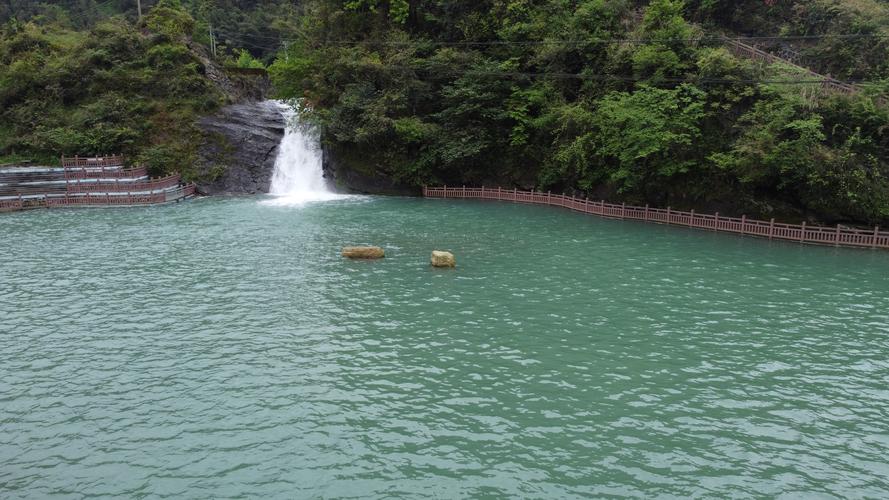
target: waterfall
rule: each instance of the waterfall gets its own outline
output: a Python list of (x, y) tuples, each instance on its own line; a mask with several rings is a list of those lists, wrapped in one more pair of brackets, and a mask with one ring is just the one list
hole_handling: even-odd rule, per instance
[(319, 134), (309, 125), (299, 123), (297, 112), (290, 106), (279, 101), (274, 101), (285, 120), (285, 132), (279, 146), (270, 186), (270, 194), (276, 197), (268, 203), (276, 205), (300, 205), (307, 202), (337, 199), (341, 197), (332, 191), (323, 177), (321, 148)]

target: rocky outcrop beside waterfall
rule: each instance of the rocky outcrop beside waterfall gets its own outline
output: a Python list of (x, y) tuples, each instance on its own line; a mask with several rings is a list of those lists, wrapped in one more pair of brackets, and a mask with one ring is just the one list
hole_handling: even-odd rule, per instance
[(422, 191), (418, 188), (397, 182), (380, 172), (368, 171), (360, 166), (364, 164), (360, 158), (350, 158), (349, 152), (328, 145), (322, 144), (324, 177), (340, 192), (348, 192), (366, 194), (378, 194), (412, 196), (418, 196)]
[(285, 122), (277, 105), (270, 101), (242, 103), (226, 106), (213, 115), (201, 119), (198, 124), (205, 138), (199, 150), (196, 165), (198, 173), (198, 191), (202, 194), (252, 194), (268, 192), (280, 141), (284, 134)]

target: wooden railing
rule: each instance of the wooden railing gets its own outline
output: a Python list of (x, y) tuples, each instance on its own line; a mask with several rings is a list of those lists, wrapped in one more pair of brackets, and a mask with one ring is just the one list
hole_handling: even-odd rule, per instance
[(805, 224), (797, 225), (750, 219), (745, 216), (739, 218), (673, 210), (669, 207), (665, 209), (613, 204), (557, 194), (496, 188), (436, 187), (424, 187), (423, 196), (433, 198), (446, 198), (496, 200), (564, 207), (576, 211), (610, 218), (636, 220), (683, 226), (708, 230), (814, 244), (889, 249), (889, 232), (881, 232), (877, 226), (872, 231), (842, 227), (812, 227)]
[(106, 178), (138, 178), (147, 175), (147, 168), (143, 167), (138, 167), (126, 169), (118, 168), (111, 168), (103, 167), (99, 169), (91, 169), (80, 167), (66, 167), (64, 171), (64, 177), (68, 180)]
[[(148, 174), (144, 167), (124, 169), (122, 155), (86, 158), (77, 156), (60, 158), (64, 169), (45, 169), (34, 171), (16, 171), (4, 172), (0, 177), (3, 184), (0, 188), (0, 212), (42, 207), (115, 206), (156, 204), (177, 201), (195, 194), (196, 188), (194, 184), (180, 185), (181, 179), (178, 174), (156, 179), (140, 180)], [(129, 179), (121, 183), (120, 179)]]
[(181, 179), (179, 174), (175, 174), (163, 178), (132, 182), (67, 182), (67, 193), (106, 192), (125, 192), (148, 191), (167, 189), (175, 186), (179, 184)]
[(124, 162), (124, 159), (122, 155), (104, 155), (106, 156), (90, 157), (81, 157), (79, 156), (69, 157), (61, 156), (61, 165), (64, 167), (103, 167), (122, 166)]
[(839, 81), (828, 76), (824, 76), (809, 69), (798, 65), (751, 45), (742, 42), (736, 39), (732, 39), (726, 38), (725, 42), (731, 51), (736, 55), (748, 58), (754, 60), (761, 60), (770, 63), (778, 63), (790, 66), (816, 79), (821, 80), (821, 87), (831, 91), (849, 94), (853, 94), (858, 93), (861, 89), (854, 85)]
[(24, 197), (5, 199), (0, 199), (0, 211), (12, 211), (33, 208), (73, 207), (96, 206), (126, 206), (158, 204), (177, 201), (194, 195), (196, 190), (194, 183), (176, 188), (157, 192), (115, 194), (109, 193), (95, 194), (91, 193), (79, 194), (49, 195), (33, 197)]

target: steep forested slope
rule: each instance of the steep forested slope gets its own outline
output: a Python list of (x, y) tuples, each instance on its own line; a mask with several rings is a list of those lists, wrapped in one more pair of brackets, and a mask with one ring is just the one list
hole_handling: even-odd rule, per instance
[[(164, 0), (157, 4), (143, 3), (146, 15), (140, 23), (130, 11), (113, 2), (105, 4), (88, 3), (80, 15), (76, 15), (76, 3), (61, 2), (56, 5), (22, 3), (18, 11), (25, 19), (11, 18), (0, 26), (0, 163), (26, 158), (43, 162), (54, 162), (57, 154), (89, 154), (122, 152), (135, 161), (149, 165), (155, 175), (176, 170), (191, 178), (196, 152), (203, 138), (195, 124), (198, 118), (239, 97), (238, 75), (225, 75), (222, 66), (235, 63), (235, 52), (221, 43), (215, 61), (210, 59), (209, 48), (198, 41), (209, 34), (179, 2)], [(95, 14), (100, 8), (109, 10), (107, 15)]]
[[(425, 184), (496, 184), (581, 192), (593, 196), (641, 203), (706, 208), (754, 215), (889, 224), (889, 113), (884, 95), (889, 87), (889, 2), (877, 0), (688, 0), (483, 0), (471, 3), (440, 0), (145, 0), (140, 23), (131, 1), (62, 0), (55, 2), (8, 0), (0, 6), (0, 158), (122, 151), (161, 170), (188, 170), (195, 148), (194, 121), (231, 98), (209, 75), (214, 66), (269, 66), (279, 96), (300, 99), (322, 130), (328, 153), (345, 169), (415, 187)], [(824, 91), (814, 78), (789, 66), (762, 63), (735, 56), (726, 49), (722, 36), (737, 37), (830, 76), (861, 84), (862, 91), (852, 96)], [(218, 53), (210, 57), (211, 33)]]
[[(796, 2), (796, 9), (759, 2), (704, 2), (687, 5), (677, 0), (656, 0), (643, 4), (622, 0), (540, 1), (498, 0), (464, 3), (435, 0), (363, 0), (359, 1), (309, 0), (297, 40), (271, 68), (277, 88), (287, 96), (302, 97), (325, 132), (330, 151), (355, 169), (399, 179), (406, 184), (514, 184), (667, 205), (706, 206), (754, 214), (800, 217), (801, 212), (831, 220), (881, 221), (889, 218), (889, 113), (865, 95), (845, 96), (820, 92), (819, 85), (788, 67), (766, 66), (730, 55), (717, 36), (728, 29), (781, 36), (860, 29), (833, 18), (827, 27), (810, 20), (828, 1)], [(849, 76), (866, 76), (877, 82), (875, 92), (886, 88), (877, 80), (885, 74), (886, 53), (852, 61), (829, 57), (826, 51), (813, 52)], [(871, 47), (886, 43), (872, 32), (887, 26), (875, 16), (862, 17), (877, 27), (860, 32)], [(832, 44), (834, 38), (817, 38), (806, 43)]]

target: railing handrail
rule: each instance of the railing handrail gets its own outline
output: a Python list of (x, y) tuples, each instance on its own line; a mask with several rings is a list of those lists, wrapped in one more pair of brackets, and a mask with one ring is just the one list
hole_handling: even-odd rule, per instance
[(68, 168), (66, 167), (64, 171), (64, 177), (69, 180), (84, 179), (117, 178), (137, 178), (147, 175), (147, 167), (135, 167), (127, 169), (103, 170), (99, 171), (80, 168)]
[(753, 56), (762, 58), (774, 63), (779, 63), (784, 64), (805, 72), (809, 75), (823, 80), (820, 84), (848, 93), (857, 93), (861, 91), (860, 87), (856, 85), (846, 83), (825, 75), (820, 74), (806, 67), (799, 65), (752, 45), (744, 43), (737, 39), (725, 38), (724, 41), (737, 50)]
[(165, 177), (138, 181), (112, 182), (88, 182), (70, 181), (66, 183), (68, 192), (72, 193), (96, 191), (124, 192), (129, 191), (140, 191), (170, 188), (179, 184), (181, 179), (180, 174), (173, 174)]
[(28, 208), (47, 207), (110, 206), (123, 206), (159, 204), (176, 201), (192, 196), (196, 193), (196, 187), (194, 183), (179, 184), (173, 189), (132, 193), (123, 191), (94, 193), (90, 192), (47, 194), (34, 195), (25, 197), (20, 195), (16, 198), (0, 199), (0, 211), (24, 210)]
[(122, 166), (124, 162), (124, 158), (123, 155), (117, 154), (109, 155), (87, 157), (83, 157), (76, 155), (73, 157), (67, 157), (62, 155), (60, 159), (63, 167), (71, 166), (75, 167), (80, 166), (93, 166), (97, 167), (108, 166)]
[(670, 224), (703, 229), (824, 245), (864, 247), (889, 249), (889, 232), (879, 230), (879, 225), (872, 230), (850, 228), (837, 225), (833, 227), (808, 226), (804, 223), (798, 225), (753, 219), (742, 217), (725, 217), (718, 214), (703, 214), (654, 207), (607, 203), (603, 200), (592, 201), (562, 194), (543, 193), (538, 191), (521, 191), (517, 189), (460, 187), (444, 187), (423, 187), (423, 196), (435, 198), (463, 198), (509, 201), (565, 207), (577, 211), (612, 218), (627, 219)]

